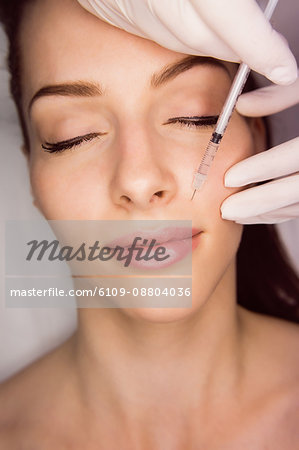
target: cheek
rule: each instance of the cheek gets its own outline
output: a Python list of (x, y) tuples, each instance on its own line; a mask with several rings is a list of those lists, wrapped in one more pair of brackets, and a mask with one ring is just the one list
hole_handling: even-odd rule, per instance
[(221, 204), (227, 197), (245, 188), (226, 188), (223, 183), (225, 172), (233, 165), (239, 161), (250, 156), (254, 153), (254, 143), (246, 122), (240, 117), (235, 116), (219, 148), (203, 189), (196, 194), (193, 209), (194, 224), (202, 227), (204, 231), (201, 241), (193, 256), (193, 287), (201, 304), (210, 296), (225, 272), (234, 261), (242, 236), (243, 226), (234, 222), (222, 219), (220, 208)]
[[(223, 245), (224, 241), (228, 242), (232, 241), (234, 245), (239, 242), (241, 226), (233, 222), (222, 219), (220, 207), (226, 198), (235, 193), (247, 188), (248, 187), (234, 188), (228, 188), (224, 186), (224, 177), (227, 170), (238, 162), (253, 155), (255, 151), (253, 138), (248, 126), (244, 119), (236, 113), (233, 117), (217, 153), (209, 175), (207, 180), (206, 193), (202, 200), (207, 211), (209, 211), (211, 227), (215, 232), (215, 236), (220, 239), (219, 248), (226, 249)], [(236, 239), (233, 238), (236, 234)]]
[(69, 161), (58, 163), (53, 160), (51, 161), (37, 161), (32, 164), (30, 170), (30, 177), (33, 194), (38, 207), (47, 220), (80, 220), (88, 218), (95, 219), (101, 216), (107, 194), (104, 190), (105, 183), (99, 182), (102, 176), (101, 171), (95, 164), (81, 164), (75, 167)]
[(251, 156), (255, 153), (255, 147), (253, 138), (249, 128), (245, 120), (241, 116), (236, 113), (234, 113), (230, 123), (218, 150), (208, 176), (207, 181), (206, 197), (214, 203), (220, 205), (229, 196), (248, 187), (234, 188), (226, 188), (224, 185), (224, 177), (228, 169), (240, 161)]

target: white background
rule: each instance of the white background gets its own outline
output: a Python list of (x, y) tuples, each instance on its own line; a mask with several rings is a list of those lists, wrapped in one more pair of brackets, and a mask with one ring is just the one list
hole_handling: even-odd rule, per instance
[[(37, 310), (15, 309), (4, 309), (4, 241), (3, 236), (5, 219), (40, 218), (39, 214), (32, 205), (26, 162), (20, 150), (21, 142), (21, 135), (17, 121), (15, 109), (8, 92), (8, 75), (5, 69), (6, 40), (0, 28), (0, 170), (1, 188), (0, 243), (1, 247), (0, 278), (1, 297), (0, 310), (0, 380), (5, 378), (40, 355), (58, 344), (71, 334), (76, 325), (76, 311), (59, 309), (41, 309)], [(277, 7), (272, 20), (274, 27), (288, 39), (290, 46), (298, 61), (299, 57), (299, 34), (298, 30), (299, 12), (299, 0), (281, 0)], [(299, 105), (272, 117), (275, 145), (298, 136)], [(294, 264), (299, 270), (299, 219), (279, 224), (278, 228), (282, 235)], [(268, 84), (267, 80), (259, 76), (259, 83)]]

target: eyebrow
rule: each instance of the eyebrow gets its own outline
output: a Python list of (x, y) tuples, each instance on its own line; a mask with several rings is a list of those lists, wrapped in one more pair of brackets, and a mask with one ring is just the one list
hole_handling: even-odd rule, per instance
[(215, 59), (210, 57), (196, 56), (191, 56), (186, 57), (178, 62), (172, 63), (165, 67), (158, 73), (152, 75), (151, 80), (151, 86), (156, 88), (176, 77), (180, 74), (196, 66), (201, 66), (208, 65), (223, 68), (231, 78), (231, 75), (228, 69), (224, 63), (220, 60)]
[(29, 115), (34, 102), (38, 99), (45, 96), (58, 96), (85, 97), (91, 97), (98, 96), (103, 94), (103, 92), (98, 84), (94, 82), (84, 81), (79, 81), (75, 82), (52, 85), (45, 86), (36, 92), (32, 98), (29, 104), (28, 109)]
[[(30, 102), (28, 108), (29, 115), (34, 102), (38, 99), (47, 96), (59, 96), (82, 97), (94, 97), (103, 95), (103, 91), (98, 83), (89, 81), (79, 81), (45, 86), (44, 86), (35, 93)], [(196, 66), (200, 66), (207, 65), (219, 67), (223, 69), (231, 76), (229, 71), (222, 61), (213, 58), (200, 56), (194, 56), (190, 55), (176, 62), (170, 64), (164, 67), (157, 73), (152, 74), (150, 84), (152, 88), (157, 88), (176, 77), (180, 74)]]

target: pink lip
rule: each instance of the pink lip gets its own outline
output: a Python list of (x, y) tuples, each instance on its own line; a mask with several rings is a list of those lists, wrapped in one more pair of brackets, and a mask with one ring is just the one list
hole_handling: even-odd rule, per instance
[[(154, 258), (146, 261), (144, 260), (137, 261), (133, 255), (130, 266), (135, 268), (150, 269), (158, 269), (165, 268), (185, 258), (190, 251), (192, 251), (198, 246), (201, 230), (196, 228), (176, 227), (169, 227), (161, 230), (151, 231), (142, 230), (140, 233), (137, 231), (121, 237), (110, 242), (107, 246), (114, 249), (116, 246), (125, 247), (131, 247), (135, 238), (140, 237), (141, 239), (137, 241), (138, 248), (143, 248), (142, 256), (143, 256), (154, 238), (156, 241), (156, 245), (152, 247), (150, 255), (153, 256), (157, 248), (163, 246), (165, 250), (164, 256), (169, 255), (167, 259), (160, 261)], [(148, 239), (144, 246), (144, 239)], [(137, 251), (133, 253), (137, 256)]]

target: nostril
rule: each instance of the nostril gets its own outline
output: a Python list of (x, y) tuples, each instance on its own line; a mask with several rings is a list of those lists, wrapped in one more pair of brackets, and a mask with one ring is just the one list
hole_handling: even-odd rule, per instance
[(160, 197), (159, 198), (163, 196), (163, 191), (159, 191), (154, 194), (153, 195), (151, 199), (150, 198), (150, 203), (154, 202), (156, 199), (156, 197)]
[(123, 198), (126, 203), (130, 203), (131, 201), (131, 200), (128, 196), (124, 195), (120, 198)]
[(162, 191), (158, 191), (154, 194), (153, 194), (149, 202), (152, 203), (156, 201), (158, 196), (160, 198), (164, 196), (164, 192)]

